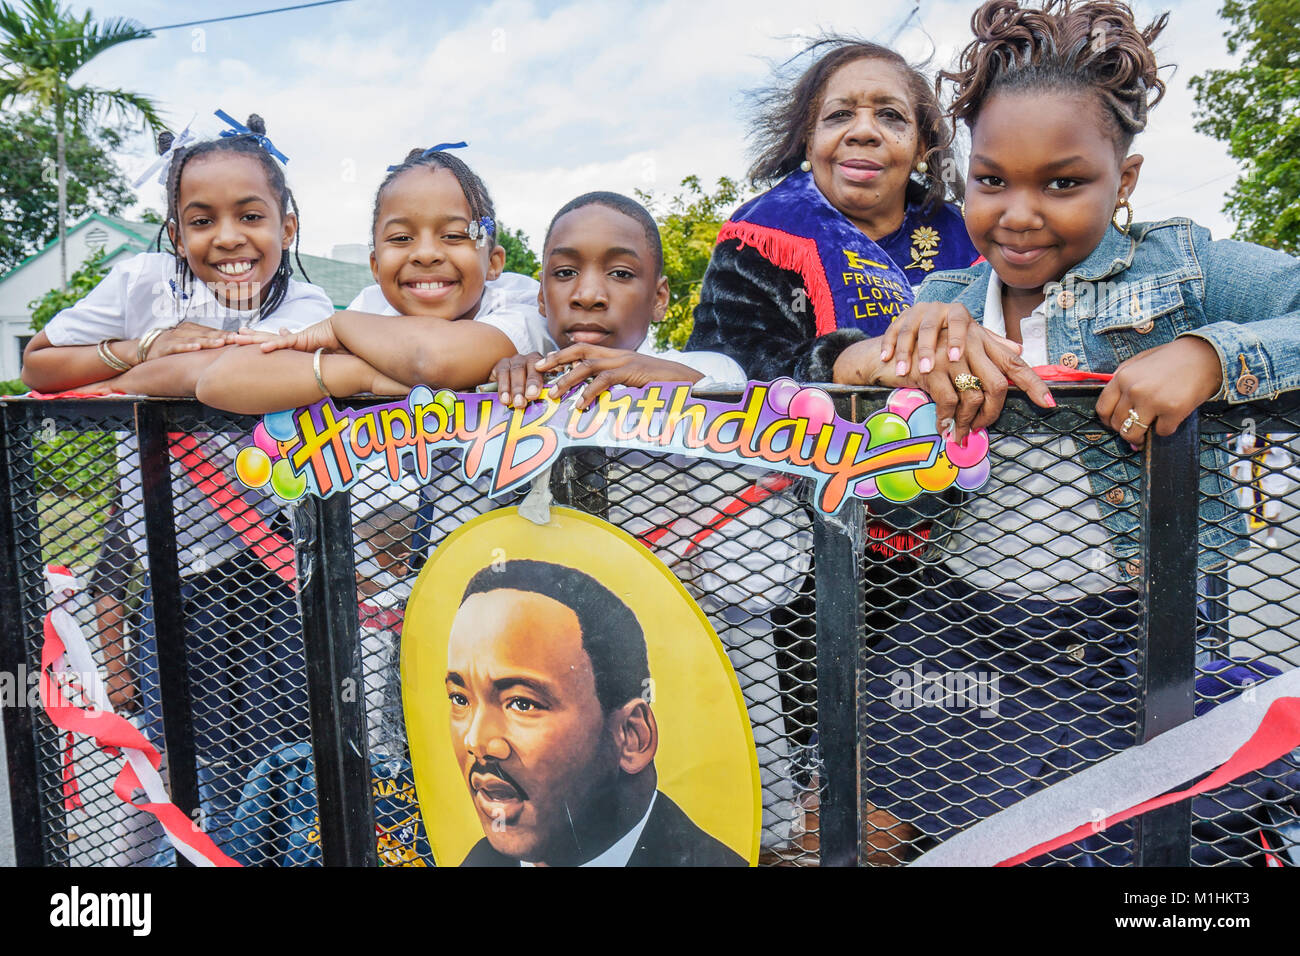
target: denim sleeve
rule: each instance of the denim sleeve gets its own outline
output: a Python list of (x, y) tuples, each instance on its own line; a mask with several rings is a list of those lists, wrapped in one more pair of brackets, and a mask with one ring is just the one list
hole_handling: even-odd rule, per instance
[(1254, 244), (1231, 240), (1211, 240), (1208, 230), (1194, 226), (1192, 242), (1204, 275), (1203, 303), (1206, 325), (1188, 334), (1204, 339), (1215, 349), (1222, 364), (1223, 386), (1212, 400), (1240, 403), (1300, 388), (1300, 259)]

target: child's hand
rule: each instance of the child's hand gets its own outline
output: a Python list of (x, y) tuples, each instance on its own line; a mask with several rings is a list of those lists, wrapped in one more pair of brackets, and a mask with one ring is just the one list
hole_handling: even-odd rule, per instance
[(970, 329), (978, 329), (1018, 356), (1023, 347), (1012, 340), (988, 331), (975, 322), (962, 305), (926, 301), (906, 310), (884, 332), (881, 345), (881, 361), (888, 362), (896, 357), (896, 375), (927, 374), (933, 369), (940, 331), (947, 331), (947, 350), (949, 361), (956, 362), (962, 359)]
[(322, 348), (329, 352), (341, 352), (346, 351), (336, 336), (330, 319), (326, 319), (293, 334), (282, 329), (279, 334), (274, 335), (245, 329), (238, 332), (235, 339), (237, 344), (260, 344), (262, 352), (268, 353), (282, 349), (289, 349), (307, 352), (314, 352)]
[(704, 376), (686, 366), (633, 351), (586, 344), (578, 344), (550, 354), (536, 363), (537, 370), (544, 373), (566, 365), (572, 366), (549, 385), (553, 395), (559, 396), (581, 381), (592, 379), (578, 397), (576, 404), (579, 409), (584, 409), (598, 396), (612, 386), (620, 384), (638, 388), (653, 382), (697, 382)]
[(517, 354), (499, 360), (488, 377), (488, 381), (497, 383), (500, 402), (504, 405), (512, 405), (517, 408), (522, 408), (526, 402), (538, 398), (545, 384), (542, 374), (538, 371), (537, 366), (542, 357), (537, 351), (526, 354)]
[(372, 394), (384, 396), (405, 396), (409, 394), (411, 388), (372, 367), (373, 379), (366, 390)]
[(76, 387), (73, 391), (82, 394), (96, 396), (105, 396), (129, 394), (128, 390), (124, 387), (121, 380), (125, 374), (112, 378)]
[(185, 321), (159, 334), (151, 344), (146, 359), (154, 359), (180, 352), (190, 352), (213, 348), (220, 348), (235, 342), (234, 333), (212, 328), (193, 322)]
[(1147, 433), (1153, 428), (1161, 437), (1171, 435), (1191, 412), (1218, 393), (1222, 385), (1222, 367), (1216, 350), (1205, 340), (1192, 336), (1182, 336), (1171, 342), (1151, 349), (1121, 363), (1110, 381), (1102, 391), (1096, 406), (1096, 412), (1103, 423), (1121, 434), (1136, 449), (1143, 447)]
[[(936, 403), (936, 419), (941, 423), (951, 416), (954, 422), (952, 436), (961, 443), (970, 431), (992, 426), (1001, 414), (1010, 384), (1017, 385), (1035, 404), (1045, 408), (1055, 407), (1056, 403), (1048, 387), (1020, 356), (1018, 344), (973, 324), (966, 331), (966, 339), (957, 361), (950, 358), (955, 348), (947, 330), (938, 337), (931, 371), (925, 375), (914, 369), (912, 377), (917, 386), (929, 393)], [(979, 386), (958, 391), (956, 387), (957, 379), (964, 371), (978, 378)]]

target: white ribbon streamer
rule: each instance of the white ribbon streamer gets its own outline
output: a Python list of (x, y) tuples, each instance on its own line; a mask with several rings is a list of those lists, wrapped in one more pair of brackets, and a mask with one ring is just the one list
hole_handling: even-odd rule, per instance
[[(89, 646), (79, 624), (66, 607), (81, 586), (75, 575), (47, 568), (45, 573), (51, 592), (50, 602), (53, 625), (64, 645), (66, 667), (59, 669), (62, 673), (72, 672), (82, 683), (85, 694), (99, 711), (114, 713), (105, 687), (101, 680)], [(151, 803), (164, 804), (172, 802), (161, 778), (145, 753), (138, 749), (122, 747), (121, 752), (132, 768)], [(214, 866), (213, 862), (196, 849), (173, 837), (171, 831), (164, 825), (163, 829), (172, 845), (196, 866)], [(135, 726), (140, 729), (131, 717), (123, 717)]]
[(1270, 704), (1282, 697), (1300, 697), (1300, 667), (1252, 686), (1241, 695), (1150, 740), (1101, 761), (980, 821), (913, 861), (910, 866), (993, 866), (1093, 820), (1103, 830), (1107, 818), (1168, 792), (1224, 763), (1256, 732)]

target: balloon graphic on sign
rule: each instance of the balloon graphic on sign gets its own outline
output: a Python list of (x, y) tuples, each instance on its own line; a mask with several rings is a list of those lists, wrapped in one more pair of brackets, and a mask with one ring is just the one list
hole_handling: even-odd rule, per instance
[[(955, 485), (962, 490), (972, 491), (982, 487), (989, 477), (989, 436), (984, 428), (968, 435), (963, 447), (942, 438), (942, 446), (931, 464), (913, 471), (899, 471), (858, 482), (853, 493), (860, 498), (880, 497), (900, 503), (912, 500), (924, 493), (939, 493)], [(899, 389), (891, 393), (883, 410), (874, 414), (865, 422), (871, 448), (938, 433), (936, 407), (927, 394), (919, 389)]]
[(263, 419), (266, 433), (272, 438), (279, 442), (291, 441), (296, 435), (296, 431), (292, 411), (282, 411), (265, 415)]
[(835, 420), (835, 407), (830, 395), (820, 388), (808, 387), (799, 390), (790, 400), (789, 413), (792, 418), (803, 419), (809, 422), (807, 432), (810, 436), (816, 436), (822, 428)]
[(791, 402), (794, 397), (800, 390), (800, 385), (788, 378), (778, 378), (771, 383), (767, 396), (767, 403), (772, 410), (782, 415), (789, 415)]
[(259, 488), (265, 485), (271, 477), (272, 465), (269, 455), (259, 447), (246, 447), (239, 452), (236, 458), (235, 465), (237, 477), (246, 486), (252, 488)]

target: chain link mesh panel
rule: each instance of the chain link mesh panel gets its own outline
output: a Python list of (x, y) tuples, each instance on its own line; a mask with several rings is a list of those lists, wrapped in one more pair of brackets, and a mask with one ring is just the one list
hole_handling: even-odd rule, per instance
[[(875, 503), (864, 558), (866, 625), (860, 668), (860, 752), (864, 822), (862, 862), (871, 865), (898, 865), (1022, 798), (1136, 743), (1138, 705), (1139, 602), (1136, 534), (1116, 531), (1103, 522), (1097, 499), (1103, 496), (1119, 515), (1136, 515), (1141, 496), (1137, 483), (1106, 480), (1104, 472), (1121, 454), (1117, 435), (1100, 432), (1087, 404), (1062, 401), (1060, 408), (993, 435), (989, 448), (990, 481), (975, 492), (947, 491), (947, 508), (932, 499), (890, 509)], [(1127, 865), (1131, 860), (1131, 828), (1120, 825), (1038, 861), (1082, 865)], [(1097, 458), (1085, 464), (1080, 447), (1089, 447)]]
[[(1117, 462), (1141, 459), (1091, 415), (1092, 395), (1058, 393), (1060, 408), (1046, 413), (1012, 399), (989, 449), (992, 480), (976, 492), (946, 491), (894, 507), (873, 498), (866, 521), (829, 519), (829, 532), (852, 542), (853, 566), (817, 568), (813, 513), (804, 482), (762, 470), (622, 449), (569, 451), (553, 469), (556, 501), (602, 517), (639, 539), (671, 568), (706, 613), (736, 669), (758, 748), (762, 794), (761, 863), (812, 866), (822, 861), (821, 802), (827, 785), (818, 704), (818, 603), (858, 593), (857, 749), (863, 865), (900, 865), (997, 810), (1136, 743), (1142, 723), (1142, 477), (1133, 467), (1114, 482)], [(184, 633), (189, 727), (182, 741), (202, 825), (224, 849), (248, 865), (303, 865), (321, 861), (300, 605), (292, 582), (294, 529), (291, 512), (238, 486), (231, 465), (253, 422), (184, 403), (169, 405), (172, 515)], [(32, 405), (7, 417), (6, 451), (29, 673), (36, 674), (45, 595), (41, 564), (66, 563), (88, 583), (76, 609), (115, 701), (162, 750), (165, 746), (157, 629), (147, 564), (142, 482), (131, 402)], [(1300, 662), (1299, 541), (1288, 527), (1297, 498), (1300, 417), (1269, 407), (1248, 427), (1240, 411), (1204, 414), (1201, 494), (1222, 504), (1197, 589), (1196, 713)], [(432, 864), (415, 799), (402, 716), (398, 664), (405, 603), (415, 574), (446, 535), (468, 519), (520, 498), (491, 499), (460, 477), (457, 455), (437, 459), (430, 482), (393, 485), (382, 472), (366, 473), (350, 496), (365, 726), (380, 863)], [(118, 763), (56, 731), (42, 715), (35, 723), (41, 842), (51, 865), (169, 864), (175, 855), (148, 817), (121, 805), (110, 793)], [(1290, 758), (1194, 802), (1191, 859), (1202, 865), (1297, 863), (1297, 768)], [(1134, 827), (1101, 825), (1096, 833), (1035, 863), (1129, 866), (1135, 859)], [(850, 404), (859, 421), (880, 407), (884, 396), (860, 395)], [(70, 799), (71, 766), (83, 807)]]
[[(1300, 542), (1296, 534), (1296, 511), (1300, 504), (1300, 411), (1293, 400), (1280, 405), (1218, 409), (1201, 414), (1202, 493), (1221, 508), (1215, 527), (1222, 530), (1225, 543), (1214, 549), (1215, 565), (1200, 577), (1198, 603), (1204, 624), (1198, 635), (1196, 663), (1196, 711), (1198, 716), (1224, 700), (1250, 693), (1252, 686), (1300, 665)], [(1193, 824), (1193, 860), (1200, 866), (1240, 865), (1300, 866), (1300, 755), (1294, 752), (1231, 786), (1211, 791), (1198, 801)]]

